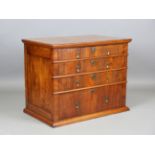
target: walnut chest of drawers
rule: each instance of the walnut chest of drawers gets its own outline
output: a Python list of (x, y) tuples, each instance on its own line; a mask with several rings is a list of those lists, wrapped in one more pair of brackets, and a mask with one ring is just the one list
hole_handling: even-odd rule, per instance
[(66, 124), (103, 116), (129, 110), (125, 103), (126, 97), (127, 67), (128, 44), (132, 39), (120, 39), (111, 37), (97, 36), (79, 36), (75, 37), (61, 37), (30, 39), (23, 39), (25, 55), (25, 83), (26, 105), (24, 112), (54, 127)]

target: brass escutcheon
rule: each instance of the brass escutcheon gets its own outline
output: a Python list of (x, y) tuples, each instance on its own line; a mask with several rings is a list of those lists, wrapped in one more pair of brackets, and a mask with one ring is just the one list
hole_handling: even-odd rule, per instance
[(81, 67), (80, 64), (77, 64), (76, 67), (76, 72), (80, 72)]

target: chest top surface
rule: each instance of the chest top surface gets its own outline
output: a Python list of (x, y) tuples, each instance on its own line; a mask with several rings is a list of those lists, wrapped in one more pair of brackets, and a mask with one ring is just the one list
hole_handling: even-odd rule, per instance
[(71, 47), (86, 46), (100, 45), (113, 44), (127, 43), (131, 41), (131, 39), (130, 38), (126, 39), (113, 37), (104, 36), (96, 35), (90, 35), (88, 36), (75, 36), (57, 37), (51, 37), (41, 38), (23, 39), (22, 41), (27, 44), (35, 44), (49, 46), (55, 48)]

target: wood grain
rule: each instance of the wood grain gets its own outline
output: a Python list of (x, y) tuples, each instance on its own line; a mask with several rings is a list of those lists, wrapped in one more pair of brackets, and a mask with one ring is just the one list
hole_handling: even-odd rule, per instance
[(54, 76), (74, 74), (82, 73), (89, 72), (100, 71), (112, 69), (117, 69), (125, 67), (127, 67), (127, 57), (125, 56), (120, 56), (118, 57), (113, 57), (103, 58), (91, 59), (80, 61), (76, 61), (61, 63), (54, 63), (53, 66), (53, 72)]
[(127, 65), (128, 51), (128, 44), (132, 39), (119, 39), (110, 37), (92, 36), (82, 36), (80, 37), (65, 37), (51, 38), (29, 39), (24, 39), (24, 51), (25, 73), (25, 92), (26, 104), (24, 112), (54, 127), (98, 117), (120, 112), (127, 111), (126, 102)]
[(54, 49), (53, 54), (53, 58), (54, 62), (68, 61), (74, 60), (85, 59), (96, 58), (101, 57), (114, 56), (125, 55), (127, 54), (125, 48), (128, 45), (124, 44), (120, 44), (118, 45), (114, 45), (100, 46), (88, 47), (76, 48), (72, 48)]
[(55, 92), (71, 90), (83, 88), (87, 87), (91, 87), (99, 85), (109, 84), (114, 83), (126, 81), (126, 69), (121, 69), (119, 70), (109, 71), (104, 71), (97, 73), (96, 72), (89, 74), (79, 75), (66, 77), (58, 78), (54, 78), (53, 81), (53, 91)]
[[(116, 108), (123, 106), (125, 106), (123, 92), (125, 91), (124, 88), (125, 88), (124, 85), (126, 84), (122, 84), (118, 85), (109, 85), (102, 87), (94, 88), (86, 90), (71, 92), (73, 93), (65, 93), (57, 95), (56, 98), (55, 102), (58, 104), (56, 104), (59, 108), (59, 116), (58, 120), (63, 120), (63, 119), (75, 117), (88, 114), (94, 113), (105, 110), (109, 109)], [(108, 99), (108, 101), (105, 100)], [(65, 100), (65, 104), (64, 102)]]
[(107, 45), (114, 44), (112, 45), (119, 44), (126, 44), (130, 42), (131, 40), (130, 38), (128, 39), (112, 37), (102, 36), (90, 35), (88, 36), (78, 36), (70, 37), (72, 36), (66, 37), (54, 37), (42, 38), (22, 39), (23, 42), (28, 45), (36, 45), (49, 47), (54, 48), (66, 48), (79, 47), (94, 46)]

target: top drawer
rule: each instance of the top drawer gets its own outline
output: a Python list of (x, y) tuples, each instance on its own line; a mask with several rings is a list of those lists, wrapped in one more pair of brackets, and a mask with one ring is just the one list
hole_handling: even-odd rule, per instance
[(75, 60), (80, 59), (95, 57), (105, 57), (109, 56), (126, 55), (127, 53), (127, 45), (108, 45), (104, 46), (89, 47), (77, 48), (70, 48), (58, 49), (54, 49), (53, 56), (54, 61), (59, 61), (75, 59)]

